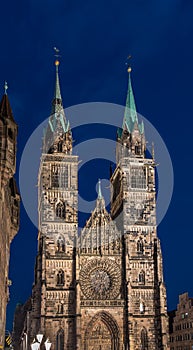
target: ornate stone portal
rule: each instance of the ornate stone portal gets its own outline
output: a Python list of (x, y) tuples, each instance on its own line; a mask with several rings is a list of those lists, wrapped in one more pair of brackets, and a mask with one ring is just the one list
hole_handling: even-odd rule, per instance
[(119, 348), (119, 334), (118, 327), (114, 320), (112, 318), (108, 313), (102, 312), (95, 315), (89, 324), (86, 331), (85, 338), (85, 350), (118, 350)]

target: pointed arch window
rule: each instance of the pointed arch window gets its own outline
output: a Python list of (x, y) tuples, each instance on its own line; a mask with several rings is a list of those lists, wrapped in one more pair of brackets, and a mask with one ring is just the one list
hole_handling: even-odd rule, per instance
[(142, 240), (138, 240), (137, 245), (137, 252), (141, 254), (143, 254), (144, 248), (143, 241)]
[(140, 304), (139, 309), (141, 314), (144, 314), (145, 312), (145, 304), (142, 302), (140, 302)]
[(62, 140), (61, 139), (58, 143), (58, 152), (62, 152), (63, 146), (62, 148), (63, 144)]
[[(67, 188), (68, 186), (68, 166), (66, 165), (62, 165), (54, 164), (52, 165), (51, 180), (51, 186), (54, 188), (59, 188), (59, 187), (63, 188)], [(58, 150), (58, 145), (57, 148)]]
[(60, 165), (60, 170), (59, 179), (60, 187), (65, 188), (69, 187), (68, 186), (68, 166), (66, 165)]
[(139, 274), (138, 280), (140, 284), (145, 284), (145, 272), (143, 271), (142, 270)]
[(58, 188), (59, 186), (59, 170), (57, 165), (52, 165), (52, 169), (51, 180), (51, 186), (54, 188)]
[(57, 286), (59, 286), (64, 285), (64, 271), (63, 270), (59, 270), (57, 274)]
[(64, 350), (64, 331), (65, 330), (61, 329), (57, 332), (56, 341), (56, 350)]
[(145, 168), (141, 166), (131, 167), (131, 188), (145, 189), (147, 185), (146, 182), (146, 168)]
[(140, 145), (137, 141), (135, 145), (135, 153), (136, 155), (140, 155)]
[(57, 241), (57, 251), (60, 252), (65, 252), (66, 250), (65, 239), (62, 237), (60, 235)]
[(136, 206), (136, 220), (139, 220), (143, 218), (143, 210), (141, 204), (138, 203)]
[(61, 304), (58, 304), (58, 310), (56, 311), (60, 314), (63, 314), (64, 310), (64, 306), (61, 302)]
[(14, 134), (12, 129), (10, 128), (8, 128), (8, 137), (12, 140), (14, 140)]
[(144, 327), (141, 332), (141, 350), (148, 350), (148, 340), (147, 331)]
[(66, 208), (65, 203), (63, 203), (59, 202), (56, 206), (56, 216), (60, 218), (63, 218), (64, 220), (66, 212)]

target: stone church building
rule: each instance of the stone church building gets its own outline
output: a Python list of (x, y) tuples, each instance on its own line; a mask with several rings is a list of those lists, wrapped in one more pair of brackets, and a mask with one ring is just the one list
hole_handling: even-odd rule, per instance
[[(56, 80), (55, 91), (50, 118), (43, 140), (43, 150), (40, 162), (38, 183), (39, 195), (39, 221), (38, 250), (35, 269), (35, 279), (29, 306), (25, 312), (23, 324), (20, 328), (23, 349), (30, 349), (30, 344), (37, 341), (37, 334), (42, 333), (45, 339), (49, 338), (52, 350), (159, 350), (167, 348), (168, 322), (166, 304), (166, 291), (164, 286), (161, 248), (156, 229), (156, 213), (155, 162), (154, 157), (146, 158), (146, 143), (143, 122), (139, 124), (131, 82), (130, 68), (125, 111), (123, 118), (123, 127), (117, 130), (116, 167), (111, 176), (111, 208), (110, 215), (106, 210), (100, 182), (98, 186), (98, 195), (95, 208), (78, 237), (78, 156), (73, 154), (73, 137), (69, 123), (66, 119), (61, 97), (58, 68), (60, 62), (56, 61)], [(15, 318), (14, 334), (17, 335), (17, 326), (18, 314)], [(19, 349), (19, 337), (14, 347)]]
[(19, 228), (19, 206), (20, 198), (14, 177), (16, 165), (16, 149), (17, 125), (15, 122), (7, 94), (7, 86), (5, 83), (5, 92), (0, 103), (0, 349), (4, 348), (5, 327), (6, 319), (6, 307), (9, 300), (9, 287), (12, 283), (9, 279), (9, 267), (10, 245)]

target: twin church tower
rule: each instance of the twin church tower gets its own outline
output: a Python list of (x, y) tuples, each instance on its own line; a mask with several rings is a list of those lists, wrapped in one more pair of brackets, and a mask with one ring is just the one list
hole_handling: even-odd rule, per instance
[(51, 114), (43, 140), (43, 150), (40, 163), (38, 185), (38, 200), (39, 222), (38, 251), (35, 270), (35, 279), (26, 317), (23, 323), (23, 349), (30, 349), (30, 345), (39, 332), (50, 339), (52, 350), (158, 350), (167, 348), (167, 335), (168, 327), (166, 303), (166, 292), (163, 279), (162, 257), (160, 245), (156, 230), (156, 212), (155, 161), (145, 157), (146, 145), (143, 122), (139, 124), (129, 71), (128, 89), (122, 128), (117, 130), (116, 167), (111, 177), (111, 212), (107, 212), (99, 180), (96, 206), (79, 237), (78, 234), (78, 156), (73, 154), (73, 136), (63, 108), (58, 72), (59, 62), (56, 60), (56, 82)]

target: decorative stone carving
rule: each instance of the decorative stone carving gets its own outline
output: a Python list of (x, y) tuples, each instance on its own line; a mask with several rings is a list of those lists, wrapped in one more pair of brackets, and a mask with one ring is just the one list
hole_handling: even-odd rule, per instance
[(121, 272), (119, 267), (114, 261), (110, 259), (105, 259), (99, 258), (97, 259), (93, 259), (83, 266), (80, 272), (80, 283), (81, 289), (85, 297), (89, 299), (113, 299), (117, 297), (120, 293), (121, 279)]

